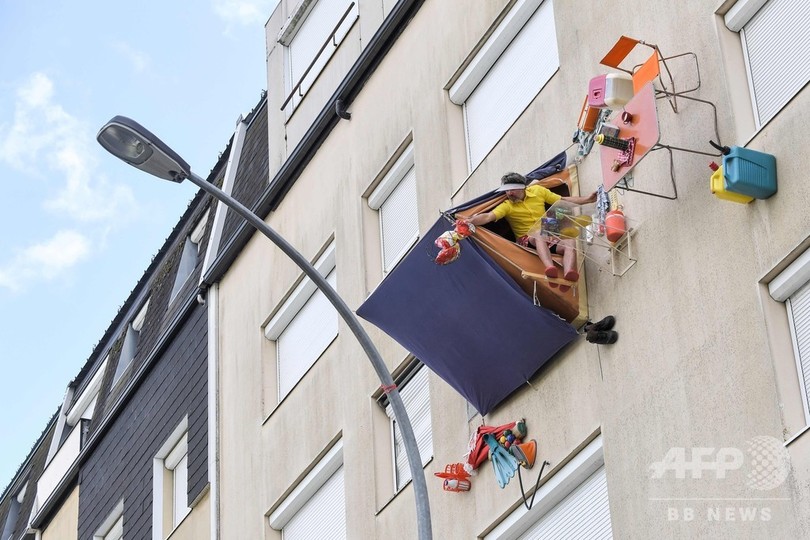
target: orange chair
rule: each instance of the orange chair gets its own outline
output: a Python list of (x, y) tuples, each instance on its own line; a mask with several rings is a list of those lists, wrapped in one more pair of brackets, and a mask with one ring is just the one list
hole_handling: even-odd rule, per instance
[[(677, 106), (677, 97), (697, 90), (700, 86), (700, 79), (699, 68), (696, 55), (691, 52), (684, 53), (665, 58), (657, 45), (625, 36), (621, 36), (604, 58), (599, 63), (616, 69), (632, 75), (634, 91), (636, 94), (646, 83), (658, 80), (660, 88), (656, 88), (656, 93), (661, 96), (666, 96), (674, 112), (678, 113)], [(686, 90), (676, 91), (674, 79), (666, 61), (687, 56), (694, 58), (697, 77), (697, 83), (695, 87)], [(647, 60), (631, 69), (622, 68), (620, 65), (634, 49), (639, 44), (650, 48), (654, 51)], [(663, 82), (660, 66), (664, 67), (668, 83)]]

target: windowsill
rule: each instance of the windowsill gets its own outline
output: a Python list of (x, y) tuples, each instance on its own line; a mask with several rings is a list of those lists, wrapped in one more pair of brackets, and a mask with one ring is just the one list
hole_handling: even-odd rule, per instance
[(806, 89), (807, 85), (806, 85), (801, 89), (777, 111), (774, 115), (758, 128), (747, 138), (744, 141), (740, 146), (747, 147), (761, 132), (767, 128), (767, 126), (783, 113), (783, 112), (790, 104), (794, 100)]
[(785, 442), (784, 445), (786, 448), (804, 435), (810, 431), (810, 425), (807, 425), (796, 433), (796, 434)]
[[(383, 512), (412, 482), (412, 479), (407, 482), (388, 499), (375, 513), (375, 516), (377, 516)], [(423, 472), (430, 465), (434, 458), (432, 455), (423, 466)]]
[(166, 538), (166, 540), (171, 540), (175, 533), (180, 529), (184, 522), (188, 519), (191, 514), (191, 509), (189, 509), (189, 511), (181, 520), (172, 530)]
[(262, 421), (260, 426), (265, 426), (270, 419), (287, 399), (296, 389), (311, 370), (318, 364), (329, 349), (333, 345), (340, 335), (339, 331), (326, 347), (323, 352), (304, 373), (301, 377), (281, 399), (273, 407)]

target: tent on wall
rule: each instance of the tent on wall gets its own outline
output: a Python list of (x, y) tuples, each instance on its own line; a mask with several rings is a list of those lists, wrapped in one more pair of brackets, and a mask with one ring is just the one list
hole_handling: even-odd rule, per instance
[[(503, 261), (497, 252), (500, 239), (506, 246), (524, 250), (512, 242), (482, 228), (471, 237), (463, 240), (459, 259), (443, 267), (432, 260), (437, 250), (432, 242), (452, 226), (446, 217), (441, 217), (360, 307), (356, 314), (376, 325), (401, 344), (456, 390), (484, 416), (530, 378), (560, 350), (577, 337), (575, 328), (551, 309), (536, 305), (532, 296), (565, 295), (548, 288), (545, 282), (529, 285), (532, 294), (506, 270), (513, 265)], [(448, 211), (447, 215), (462, 214), (483, 204), (490, 204), (501, 194), (493, 192)], [(565, 159), (563, 154), (543, 165), (550, 176), (563, 170)], [(527, 261), (539, 265), (537, 256), (527, 251)], [(495, 236), (480, 244), (479, 235)]]

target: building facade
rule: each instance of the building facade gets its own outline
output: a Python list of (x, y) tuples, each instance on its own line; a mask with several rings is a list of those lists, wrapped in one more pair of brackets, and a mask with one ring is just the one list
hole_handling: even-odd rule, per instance
[[(412, 422), (428, 487), (434, 538), (801, 538), (810, 536), (810, 434), (810, 223), (806, 218), (810, 189), (802, 174), (810, 162), (792, 140), (810, 120), (807, 49), (810, 9), (800, 0), (724, 0), (626, 6), (612, 0), (588, 5), (567, 0), (500, 0), (475, 4), (429, 0), (281, 0), (266, 24), (268, 93), (237, 128), (210, 180), (263, 218), (296, 247), (355, 310), (400, 272), (408, 257), (435, 257), (414, 248), (444, 211), (493, 190), (506, 171), (526, 172), (566, 150), (574, 193), (587, 194), (602, 186), (612, 166), (578, 129), (592, 78), (619, 71), (600, 62), (617, 42), (631, 45), (621, 65), (640, 78), (654, 50), (664, 58), (649, 109), (660, 148), (638, 159), (632, 172), (609, 196), (625, 213), (630, 234), (617, 246), (580, 239), (581, 278), (573, 289), (582, 321), (615, 314), (619, 341), (597, 346), (579, 337), (533, 373), (526, 382), (484, 416), (417, 357), (373, 325), (364, 323), (390, 370)], [(115, 319), (0, 501), (1, 538), (216, 538), (416, 538), (418, 513), (402, 438), (388, 395), (356, 339), (319, 290), (283, 253), (229, 210), (199, 194)], [(522, 418), (537, 446), (537, 464), (500, 488), (490, 462), (482, 463), (466, 492), (445, 491), (437, 474), (462, 461), (481, 426), (501, 426)], [(778, 191), (768, 198), (738, 203), (711, 194), (709, 161), (722, 159), (708, 141), (776, 156)], [(512, 312), (457, 313), (460, 320), (511, 320)], [(508, 359), (493, 356), (491, 362), (508, 368)]]
[[(800, 318), (801, 288), (772, 296), (773, 280), (806, 281), (808, 230), (805, 208), (810, 192), (801, 174), (808, 159), (787, 144), (808, 117), (807, 69), (772, 60), (796, 55), (808, 34), (806, 7), (788, 0), (633, 5), (632, 17), (615, 1), (586, 6), (562, 0), (485, 2), (473, 9), (461, 2), (281, 2), (267, 22), (269, 181), (253, 207), (310, 260), (356, 310), (445, 209), (492, 190), (506, 171), (528, 171), (569, 146), (592, 77), (617, 71), (598, 63), (623, 34), (657, 45), (668, 60), (674, 87), (717, 107), (717, 134), (711, 105), (678, 97), (676, 113), (664, 98), (656, 101), (661, 144), (717, 154), (708, 140), (776, 155), (779, 192), (744, 206), (711, 195), (709, 156), (673, 150), (653, 152), (634, 168), (631, 189), (615, 189), (632, 230), (633, 266), (619, 276), (610, 271), (610, 250), (588, 249), (579, 295), (587, 289), (587, 317), (616, 316), (620, 340), (610, 347), (575, 341), (484, 418), (471, 411), (465, 400), (392, 339), (368, 325), (412, 415), (428, 482), (434, 536), (457, 538), (547, 537), (575, 522), (561, 537), (800, 537), (808, 535), (807, 395)], [(245, 239), (221, 276), (208, 275), (218, 289), (219, 535), (224, 538), (296, 538), (298, 534), (334, 531), (325, 537), (372, 538), (416, 536), (416, 513), (400, 436), (379, 381), (350, 331), (296, 266), (264, 238)], [(434, 474), (461, 460), (480, 424), (496, 426), (524, 417), (546, 467), (532, 510), (526, 510), (516, 481), (500, 490), (487, 463), (465, 493), (446, 492)], [(586, 195), (604, 182), (598, 147), (576, 162), (578, 191)], [(509, 317), (508, 312), (458, 316)], [(535, 481), (537, 467), (524, 476)]]

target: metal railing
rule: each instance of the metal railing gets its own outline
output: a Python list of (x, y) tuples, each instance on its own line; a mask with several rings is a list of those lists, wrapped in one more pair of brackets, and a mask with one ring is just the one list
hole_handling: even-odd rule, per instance
[(300, 89), (307, 76), (315, 64), (331, 41), (334, 47), (338, 45), (335, 39), (335, 35), (355, 6), (355, 2), (352, 2), (342, 16), (322, 45), (306, 69), (282, 104), (279, 110), (284, 110), (287, 105), (292, 99), (297, 91), (299, 93), (299, 97), (303, 97), (303, 93), (300, 92)]

